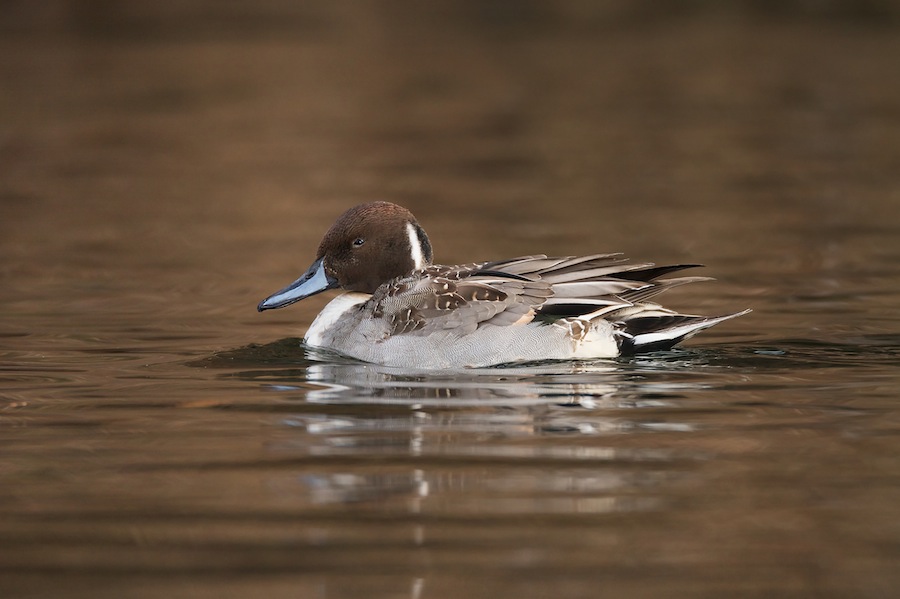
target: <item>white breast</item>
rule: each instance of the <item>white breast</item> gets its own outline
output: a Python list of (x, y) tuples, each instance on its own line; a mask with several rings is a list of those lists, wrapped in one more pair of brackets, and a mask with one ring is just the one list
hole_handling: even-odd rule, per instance
[(305, 335), (305, 344), (312, 346), (325, 347), (325, 333), (348, 312), (366, 301), (372, 296), (368, 294), (353, 292), (349, 292), (341, 295), (332, 300), (317, 316)]

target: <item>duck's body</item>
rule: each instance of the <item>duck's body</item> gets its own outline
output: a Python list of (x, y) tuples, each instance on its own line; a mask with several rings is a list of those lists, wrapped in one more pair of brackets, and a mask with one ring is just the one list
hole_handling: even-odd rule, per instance
[(457, 266), (431, 265), (431, 243), (408, 210), (383, 201), (354, 207), (339, 218), (321, 242), (317, 259), (303, 277), (260, 303), (258, 310), (282, 307), (323, 290), (340, 287), (348, 291), (328, 304), (312, 324), (305, 337), (306, 345), (329, 349), (368, 362), (414, 368), (459, 368), (532, 360), (610, 358), (625, 353), (669, 348), (699, 331), (745, 312), (718, 317), (682, 315), (647, 301), (670, 287), (707, 278), (691, 277), (659, 278), (696, 265), (655, 266), (651, 264), (630, 264), (618, 254), (552, 258), (541, 255)]

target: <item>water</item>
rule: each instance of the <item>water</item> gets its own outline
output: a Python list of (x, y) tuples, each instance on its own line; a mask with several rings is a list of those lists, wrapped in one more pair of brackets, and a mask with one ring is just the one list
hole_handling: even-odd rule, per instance
[[(5, 597), (545, 597), (894, 596), (900, 555), (900, 196), (900, 89), (894, 74), (900, 42), (891, 4), (865, 11), (733, 12), (709, 9), (659, 15), (626, 3), (593, 10), (574, 3), (403, 4), (224, 5), (195, 1), (169, 9), (107, 4), (13, 3), (3, 7), (0, 173), (0, 593)], [(754, 308), (754, 313), (710, 330), (678, 350), (629, 359), (450, 372), (402, 371), (307, 353), (298, 339), (327, 298), (319, 297), (275, 313), (256, 314), (255, 303), (305, 270), (324, 230), (346, 206), (375, 198), (395, 200), (416, 212), (444, 263), (535, 253), (565, 254), (622, 251), (639, 260), (704, 262), (716, 282), (673, 290), (666, 301), (676, 308), (711, 314)]]

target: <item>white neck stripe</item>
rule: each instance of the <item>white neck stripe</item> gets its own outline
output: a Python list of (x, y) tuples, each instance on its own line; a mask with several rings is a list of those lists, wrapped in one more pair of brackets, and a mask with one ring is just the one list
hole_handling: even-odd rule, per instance
[(422, 244), (415, 226), (411, 222), (407, 222), (406, 225), (411, 250), (411, 254), (416, 270), (422, 269), (426, 266), (422, 248)]

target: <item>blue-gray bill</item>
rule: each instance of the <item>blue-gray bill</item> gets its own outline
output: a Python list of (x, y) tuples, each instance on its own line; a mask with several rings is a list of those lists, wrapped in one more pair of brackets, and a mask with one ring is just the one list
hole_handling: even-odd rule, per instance
[(303, 275), (291, 284), (268, 297), (258, 304), (257, 308), (260, 312), (269, 309), (281, 308), (326, 290), (337, 288), (339, 284), (337, 280), (326, 273), (322, 257), (313, 263)]

